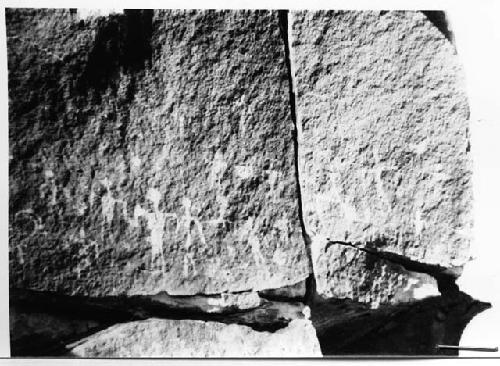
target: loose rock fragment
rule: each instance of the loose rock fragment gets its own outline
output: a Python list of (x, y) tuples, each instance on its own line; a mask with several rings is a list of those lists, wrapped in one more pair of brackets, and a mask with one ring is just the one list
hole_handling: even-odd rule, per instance
[(250, 292), (235, 294), (228, 293), (211, 296), (171, 296), (164, 292), (148, 297), (152, 300), (163, 304), (169, 307), (177, 309), (183, 309), (197, 312), (212, 313), (225, 313), (237, 311), (254, 309), (261, 305), (261, 300), (259, 296), (256, 292)]

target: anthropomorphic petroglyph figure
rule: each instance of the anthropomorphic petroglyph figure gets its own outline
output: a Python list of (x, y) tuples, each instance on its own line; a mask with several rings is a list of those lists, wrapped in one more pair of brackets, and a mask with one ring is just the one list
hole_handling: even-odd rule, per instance
[[(20, 220), (28, 220), (32, 227), (31, 231), (28, 237), (32, 237), (37, 233), (44, 228), (44, 226), (40, 217), (34, 214), (34, 211), (31, 209), (24, 209), (26, 210), (21, 210), (16, 213), (14, 217), (15, 221)], [(21, 244), (16, 246), (18, 257), (19, 263), (24, 265), (24, 252)]]
[(384, 188), (382, 178), (382, 172), (390, 170), (395, 170), (399, 169), (396, 166), (392, 165), (389, 166), (382, 163), (379, 152), (379, 148), (375, 145), (372, 147), (373, 151), (374, 164), (372, 170), (376, 185), (379, 198), (383, 201), (384, 204), (390, 212), (392, 209), (390, 202), (390, 197), (389, 199), (388, 192)]
[(184, 255), (184, 264), (183, 271), (186, 278), (189, 274), (189, 268), (195, 268), (194, 254), (191, 248), (193, 244), (193, 237), (192, 228), (194, 224), (194, 226), (202, 244), (206, 247), (206, 241), (204, 235), (202, 224), (198, 218), (198, 217), (192, 215), (192, 203), (189, 198), (183, 197), (182, 204), (184, 212), (180, 218), (178, 227), (181, 231), (186, 233), (186, 239), (184, 243), (185, 254)]
[(240, 100), (241, 115), (240, 117), (239, 124), (238, 137), (243, 140), (246, 136), (246, 121), (248, 112), (246, 111), (250, 108), (247, 105), (245, 95), (243, 95)]
[(210, 173), (209, 180), (210, 185), (212, 188), (219, 187), (224, 173), (227, 169), (227, 164), (224, 158), (223, 152), (219, 149), (215, 154)]
[(110, 224), (113, 222), (114, 216), (115, 204), (122, 204), (122, 213), (124, 217), (127, 217), (127, 202), (123, 200), (119, 199), (115, 199), (112, 194), (111, 187), (111, 182), (108, 178), (104, 178), (100, 183), (105, 186), (106, 190), (106, 194), (102, 196), (101, 201), (101, 206), (102, 214), (104, 217), (106, 223)]
[(255, 220), (253, 216), (249, 216), (243, 225), (240, 229), (239, 241), (242, 242), (246, 240), (249, 245), (250, 245), (252, 254), (255, 262), (257, 266), (261, 266), (265, 264), (265, 259), (262, 254), (260, 247), (260, 240), (258, 236), (255, 231)]
[(149, 212), (137, 204), (134, 210), (134, 216), (130, 223), (132, 227), (138, 227), (139, 223), (138, 221), (139, 217), (144, 217), (147, 223), (147, 227), (150, 231), (150, 236), (148, 239), (151, 245), (151, 251), (152, 265), (158, 256), (160, 257), (162, 270), (164, 272), (166, 268), (164, 253), (164, 243), (165, 225), (167, 218), (174, 218), (178, 223), (177, 214), (169, 212), (165, 213), (160, 211), (159, 204), (162, 197), (161, 193), (156, 189), (150, 188), (146, 194), (146, 198), (153, 203), (153, 212)]

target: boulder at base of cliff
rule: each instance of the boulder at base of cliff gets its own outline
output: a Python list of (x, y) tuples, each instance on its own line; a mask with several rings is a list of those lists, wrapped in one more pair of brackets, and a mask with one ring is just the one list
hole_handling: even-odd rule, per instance
[(273, 333), (265, 332), (257, 332), (246, 326), (235, 324), (228, 325), (220, 323), (189, 320), (172, 320), (152, 318), (148, 320), (119, 324), (97, 333), (77, 343), (71, 351), (70, 355), (82, 357), (111, 357), (115, 358), (130, 357), (321, 357), (321, 351), (315, 330), (309, 320), (293, 320), (287, 327)]

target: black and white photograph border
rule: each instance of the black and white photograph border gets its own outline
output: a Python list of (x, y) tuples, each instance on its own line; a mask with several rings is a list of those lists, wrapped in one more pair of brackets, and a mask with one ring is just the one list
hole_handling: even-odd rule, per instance
[(150, 358), (327, 359), (429, 358), (452, 361), (458, 358), (499, 358), (500, 250), (496, 243), (497, 209), (500, 205), (499, 143), (500, 27), (496, 19), (500, 6), (497, 1), (307, 1), (191, 1), (19, 1), (5, 1), (0, 32), (1, 102), (3, 147), (0, 163), (4, 170), (1, 231), (6, 244), (0, 252), (1, 301), (0, 306), (0, 356), (35, 360), (80, 358), (117, 360)]

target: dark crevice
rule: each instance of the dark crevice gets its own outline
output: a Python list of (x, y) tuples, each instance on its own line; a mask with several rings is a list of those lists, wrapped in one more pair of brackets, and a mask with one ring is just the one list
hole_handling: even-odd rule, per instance
[(278, 10), (280, 32), (283, 40), (285, 56), (285, 60), (288, 76), (290, 110), (291, 118), (294, 125), (293, 133), (294, 151), (294, 163), (299, 219), (303, 238), (309, 263), (310, 273), (306, 280), (306, 290), (304, 298), (304, 303), (309, 304), (316, 298), (316, 281), (313, 267), (311, 249), (311, 240), (305, 228), (299, 171), (299, 140), (298, 142), (299, 128), (298, 123), (300, 123), (297, 117), (296, 93), (294, 79), (294, 71), (292, 68), (290, 44), (288, 10)]
[[(260, 329), (279, 329), (285, 327), (289, 320), (277, 319), (275, 323), (272, 318), (265, 319), (269, 324), (259, 324), (259, 320), (251, 322), (246, 319), (255, 312), (260, 312), (264, 309), (272, 309), (276, 302), (270, 301), (264, 301), (259, 307), (248, 309), (229, 308), (217, 313), (209, 313), (202, 310), (193, 305), (184, 307), (174, 305), (155, 300), (152, 296), (137, 295), (133, 296), (111, 296), (93, 297), (63, 294), (20, 289), (10, 289), (10, 304), (20, 310), (27, 312), (34, 311), (72, 316), (76, 314), (83, 319), (90, 319), (98, 321), (106, 321), (114, 323), (145, 319), (152, 317), (157, 317), (169, 319), (191, 319), (243, 324)], [(184, 296), (172, 296), (172, 298), (178, 298), (181, 303)]]
[(270, 293), (269, 290), (264, 290), (266, 291), (259, 292), (259, 297), (266, 300), (282, 302), (296, 301), (303, 302), (304, 296), (305, 295), (299, 296), (289, 296), (277, 294)]
[(299, 282), (292, 285), (289, 285), (278, 288), (269, 289), (258, 291), (258, 295), (262, 298), (268, 300), (282, 302), (299, 301), (303, 301), (305, 294), (306, 285), (306, 281), (304, 280)]
[[(238, 324), (247, 326), (257, 331), (263, 331), (274, 332), (287, 326), (291, 319), (303, 317), (301, 310), (303, 306), (299, 303), (288, 302), (284, 303), (263, 300), (259, 307), (248, 309), (229, 308), (217, 313), (208, 313), (194, 306), (181, 307), (156, 301), (149, 296), (113, 296), (95, 297), (79, 296), (20, 289), (10, 289), (9, 300), (12, 318), (14, 313), (37, 319), (45, 317), (54, 318), (68, 327), (74, 327), (75, 323), (82, 323), (91, 322), (95, 324), (91, 331), (80, 330), (75, 334), (64, 334), (52, 338), (43, 333), (37, 333), (38, 329), (30, 335), (31, 342), (24, 336), (11, 340), (12, 356), (21, 356), (60, 355), (68, 351), (63, 346), (115, 324), (143, 320), (150, 318), (159, 318), (175, 320), (197, 320), (218, 322), (228, 324)], [(288, 306), (286, 311), (281, 311), (281, 306)], [(297, 314), (290, 316), (290, 309)], [(183, 297), (176, 297), (181, 303)]]
[(461, 267), (453, 268), (449, 268), (434, 264), (429, 264), (416, 261), (402, 255), (377, 249), (375, 247), (380, 247), (382, 243), (372, 243), (367, 247), (362, 247), (354, 243), (342, 241), (331, 241), (329, 240), (325, 248), (326, 251), (331, 245), (341, 245), (351, 247), (355, 249), (388, 261), (401, 266), (407, 270), (412, 272), (425, 273), (435, 278), (438, 284), (438, 289), (442, 295), (457, 293), (459, 289), (455, 282), (461, 273)]
[(479, 313), (491, 307), (489, 303), (480, 302), (461, 292), (457, 292), (454, 296), (437, 296), (410, 303), (395, 305), (386, 305), (376, 309), (364, 309), (361, 304), (346, 303), (350, 310), (339, 308), (339, 301), (333, 302), (329, 300), (322, 303), (318, 302), (312, 310), (312, 321), (317, 333), (323, 355), (379, 355), (450, 356), (457, 355), (459, 351), (452, 349), (438, 349), (436, 345), (443, 344), (458, 346), (463, 331), (472, 318)]
[[(10, 341), (10, 347), (11, 357), (56, 357), (67, 356), (68, 352), (67, 345), (78, 341), (98, 332), (106, 329), (117, 323), (115, 322), (104, 322), (89, 330), (79, 332), (62, 337), (58, 337), (54, 338), (49, 332), (39, 332), (35, 331), (29, 335), (20, 337), (17, 339)], [(75, 322), (75, 319), (68, 320), (68, 322)], [(39, 312), (37, 315), (40, 316)]]
[(421, 11), (426, 16), (428, 20), (434, 24), (439, 31), (443, 34), (445, 38), (453, 44), (455, 43), (453, 34), (450, 28), (449, 29), (449, 24), (446, 15), (445, 11)]
[(152, 48), (151, 43), (153, 10), (126, 9), (123, 14), (115, 14), (105, 18), (99, 19), (99, 24), (92, 49), (89, 54), (85, 69), (77, 84), (82, 94), (91, 87), (100, 93), (104, 93), (108, 87), (116, 92), (120, 72), (128, 73), (132, 75), (137, 73), (146, 67), (146, 64), (150, 63), (152, 58)]

